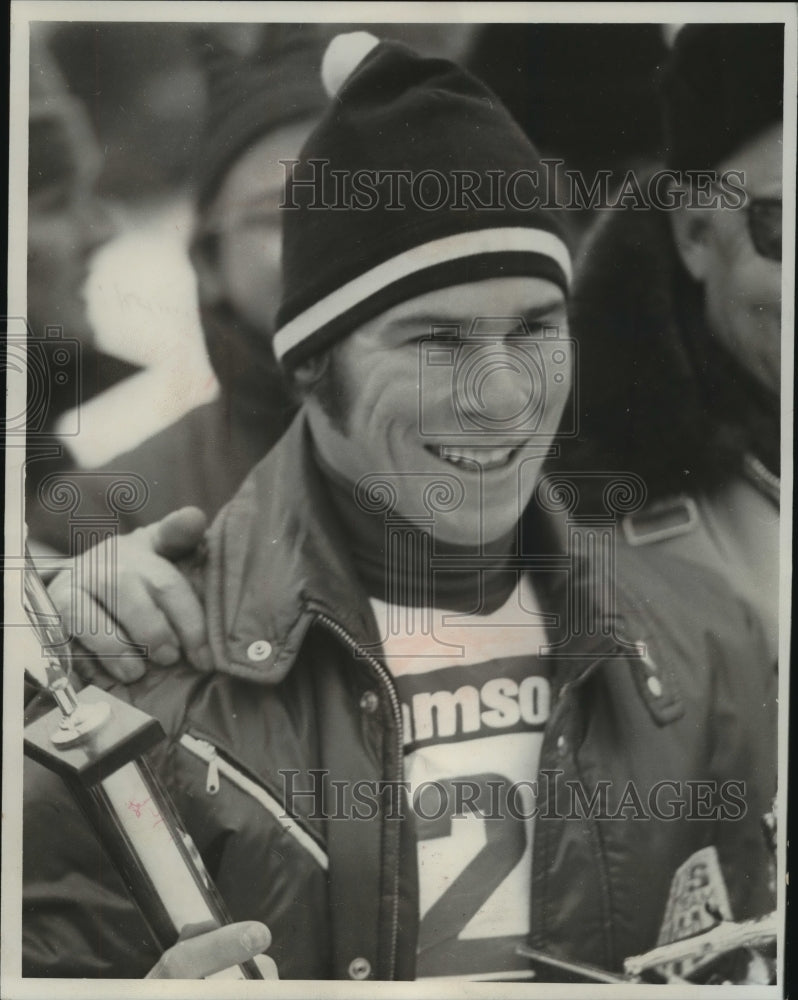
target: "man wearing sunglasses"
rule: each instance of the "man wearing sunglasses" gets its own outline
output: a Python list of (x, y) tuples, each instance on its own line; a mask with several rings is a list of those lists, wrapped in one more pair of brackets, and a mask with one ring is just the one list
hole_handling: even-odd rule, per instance
[[(643, 547), (654, 564), (669, 551), (718, 570), (754, 604), (767, 635), (772, 668), (778, 646), (778, 619), (783, 63), (783, 27), (776, 24), (687, 25), (677, 36), (662, 79), (663, 147), (670, 186), (657, 208), (607, 212), (588, 239), (577, 274), (571, 324), (582, 349), (580, 409), (583, 433), (567, 464), (576, 471), (630, 469), (646, 480), (648, 507), (626, 518), (621, 542)], [(736, 197), (721, 197), (732, 185)]]

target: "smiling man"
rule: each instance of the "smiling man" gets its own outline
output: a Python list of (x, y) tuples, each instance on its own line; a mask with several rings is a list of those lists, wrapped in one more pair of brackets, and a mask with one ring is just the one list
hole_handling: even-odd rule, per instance
[[(571, 265), (555, 211), (496, 201), (457, 208), (439, 201), (443, 178), (532, 175), (538, 155), (492, 93), (455, 66), (360, 33), (335, 40), (325, 57), (325, 80), (334, 98), (291, 169), (284, 213), (283, 294), (273, 349), (304, 400), (295, 423), (215, 520), (196, 582), (204, 603), (214, 670), (203, 675), (186, 664), (149, 672), (121, 693), (162, 721), (170, 739), (154, 760), (235, 919), (268, 923), (277, 970), (285, 978), (525, 980), (554, 974), (523, 955), (523, 945), (618, 971), (624, 958), (725, 917), (756, 916), (771, 907), (760, 818), (772, 796), (769, 704), (761, 676), (747, 667), (760, 650), (744, 611), (711, 573), (693, 573), (688, 589), (678, 564), (651, 576), (632, 551), (604, 590), (572, 554), (556, 552), (540, 488), (542, 465), (566, 420), (576, 358), (564, 320)], [(187, 965), (185, 941), (159, 960), (121, 886), (103, 869), (97, 847), (51, 778), (31, 764), (26, 779), (26, 974), (130, 977), (190, 968), (199, 977), (243, 958), (229, 947), (229, 927), (209, 936), (202, 965)], [(339, 202), (339, 181), (362, 170), (384, 181), (369, 209)], [(409, 177), (411, 194), (396, 205), (398, 176)], [(318, 186), (317, 164), (332, 168)]]
[[(493, 540), (515, 528), (537, 476), (527, 474), (519, 494), (519, 472), (530, 459), (530, 443), (535, 442), (539, 461), (555, 436), (570, 388), (569, 341), (542, 340), (543, 326), (559, 335), (567, 330), (564, 289), (543, 277), (499, 277), (437, 289), (396, 306), (364, 324), (332, 351), (332, 372), (325, 372), (321, 388), (309, 396), (306, 404), (307, 420), (320, 459), (350, 486), (372, 471), (390, 470), (397, 496), (396, 512), (421, 513), (420, 493), (429, 485), (424, 479), (454, 467), (462, 494), (459, 505), (436, 527), (436, 538), (451, 543), (478, 544), (480, 540)], [(543, 388), (547, 363), (551, 366), (552, 342), (562, 353), (560, 381)], [(433, 328), (445, 331), (431, 336)]]

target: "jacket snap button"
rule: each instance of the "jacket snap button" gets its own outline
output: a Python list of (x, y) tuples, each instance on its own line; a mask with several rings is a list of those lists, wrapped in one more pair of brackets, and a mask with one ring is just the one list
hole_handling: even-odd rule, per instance
[(651, 694), (655, 697), (659, 698), (663, 692), (663, 687), (661, 682), (657, 676), (649, 676), (646, 683)]
[(558, 750), (561, 755), (565, 755), (567, 751), (568, 747), (568, 742), (566, 737), (562, 734), (557, 738), (556, 745)]
[(360, 700), (360, 708), (365, 712), (369, 714), (374, 714), (377, 710), (379, 706), (379, 696), (373, 691), (369, 690), (369, 691), (364, 692)]
[(350, 962), (348, 969), (349, 977), (354, 980), (364, 980), (371, 974), (371, 966), (368, 960), (363, 957), (357, 957)]
[(268, 641), (264, 640), (258, 640), (251, 643), (247, 650), (247, 656), (250, 661), (255, 662), (260, 662), (266, 660), (271, 655), (272, 647)]

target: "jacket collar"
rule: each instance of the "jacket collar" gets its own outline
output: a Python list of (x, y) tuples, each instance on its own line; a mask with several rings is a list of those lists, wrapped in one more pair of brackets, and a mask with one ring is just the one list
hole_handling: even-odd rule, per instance
[(217, 670), (258, 683), (277, 683), (287, 675), (315, 616), (325, 615), (339, 623), (360, 645), (377, 641), (367, 601), (342, 543), (340, 529), (334, 521), (321, 476), (312, 457), (312, 448), (304, 415), (300, 412), (276, 447), (252, 471), (237, 494), (219, 514), (208, 535), (204, 586), (209, 640)]

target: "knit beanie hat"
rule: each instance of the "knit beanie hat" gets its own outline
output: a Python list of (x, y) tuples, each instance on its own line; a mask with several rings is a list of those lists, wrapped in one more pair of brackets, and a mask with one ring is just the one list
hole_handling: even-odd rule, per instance
[(283, 211), (283, 296), (274, 343), (275, 355), (287, 367), (295, 366), (368, 320), (403, 301), (440, 288), (501, 276), (539, 276), (567, 289), (572, 267), (553, 204), (548, 204), (537, 151), (494, 94), (466, 71), (443, 59), (421, 57), (399, 42), (381, 42), (365, 31), (335, 37), (325, 53), (322, 74), (332, 101), (289, 172)]
[(687, 25), (677, 35), (663, 78), (663, 115), (668, 167), (682, 171), (712, 169), (764, 129), (783, 118), (783, 61), (784, 29), (782, 24), (750, 24), (709, 24)]
[(256, 49), (246, 56), (230, 52), (217, 37), (203, 36), (202, 56), (207, 78), (207, 110), (203, 134), (200, 139), (194, 177), (198, 207), (202, 209), (210, 202), (229, 167), (255, 141), (279, 127), (320, 116), (327, 103), (319, 73), (325, 40), (315, 24), (268, 24)]

